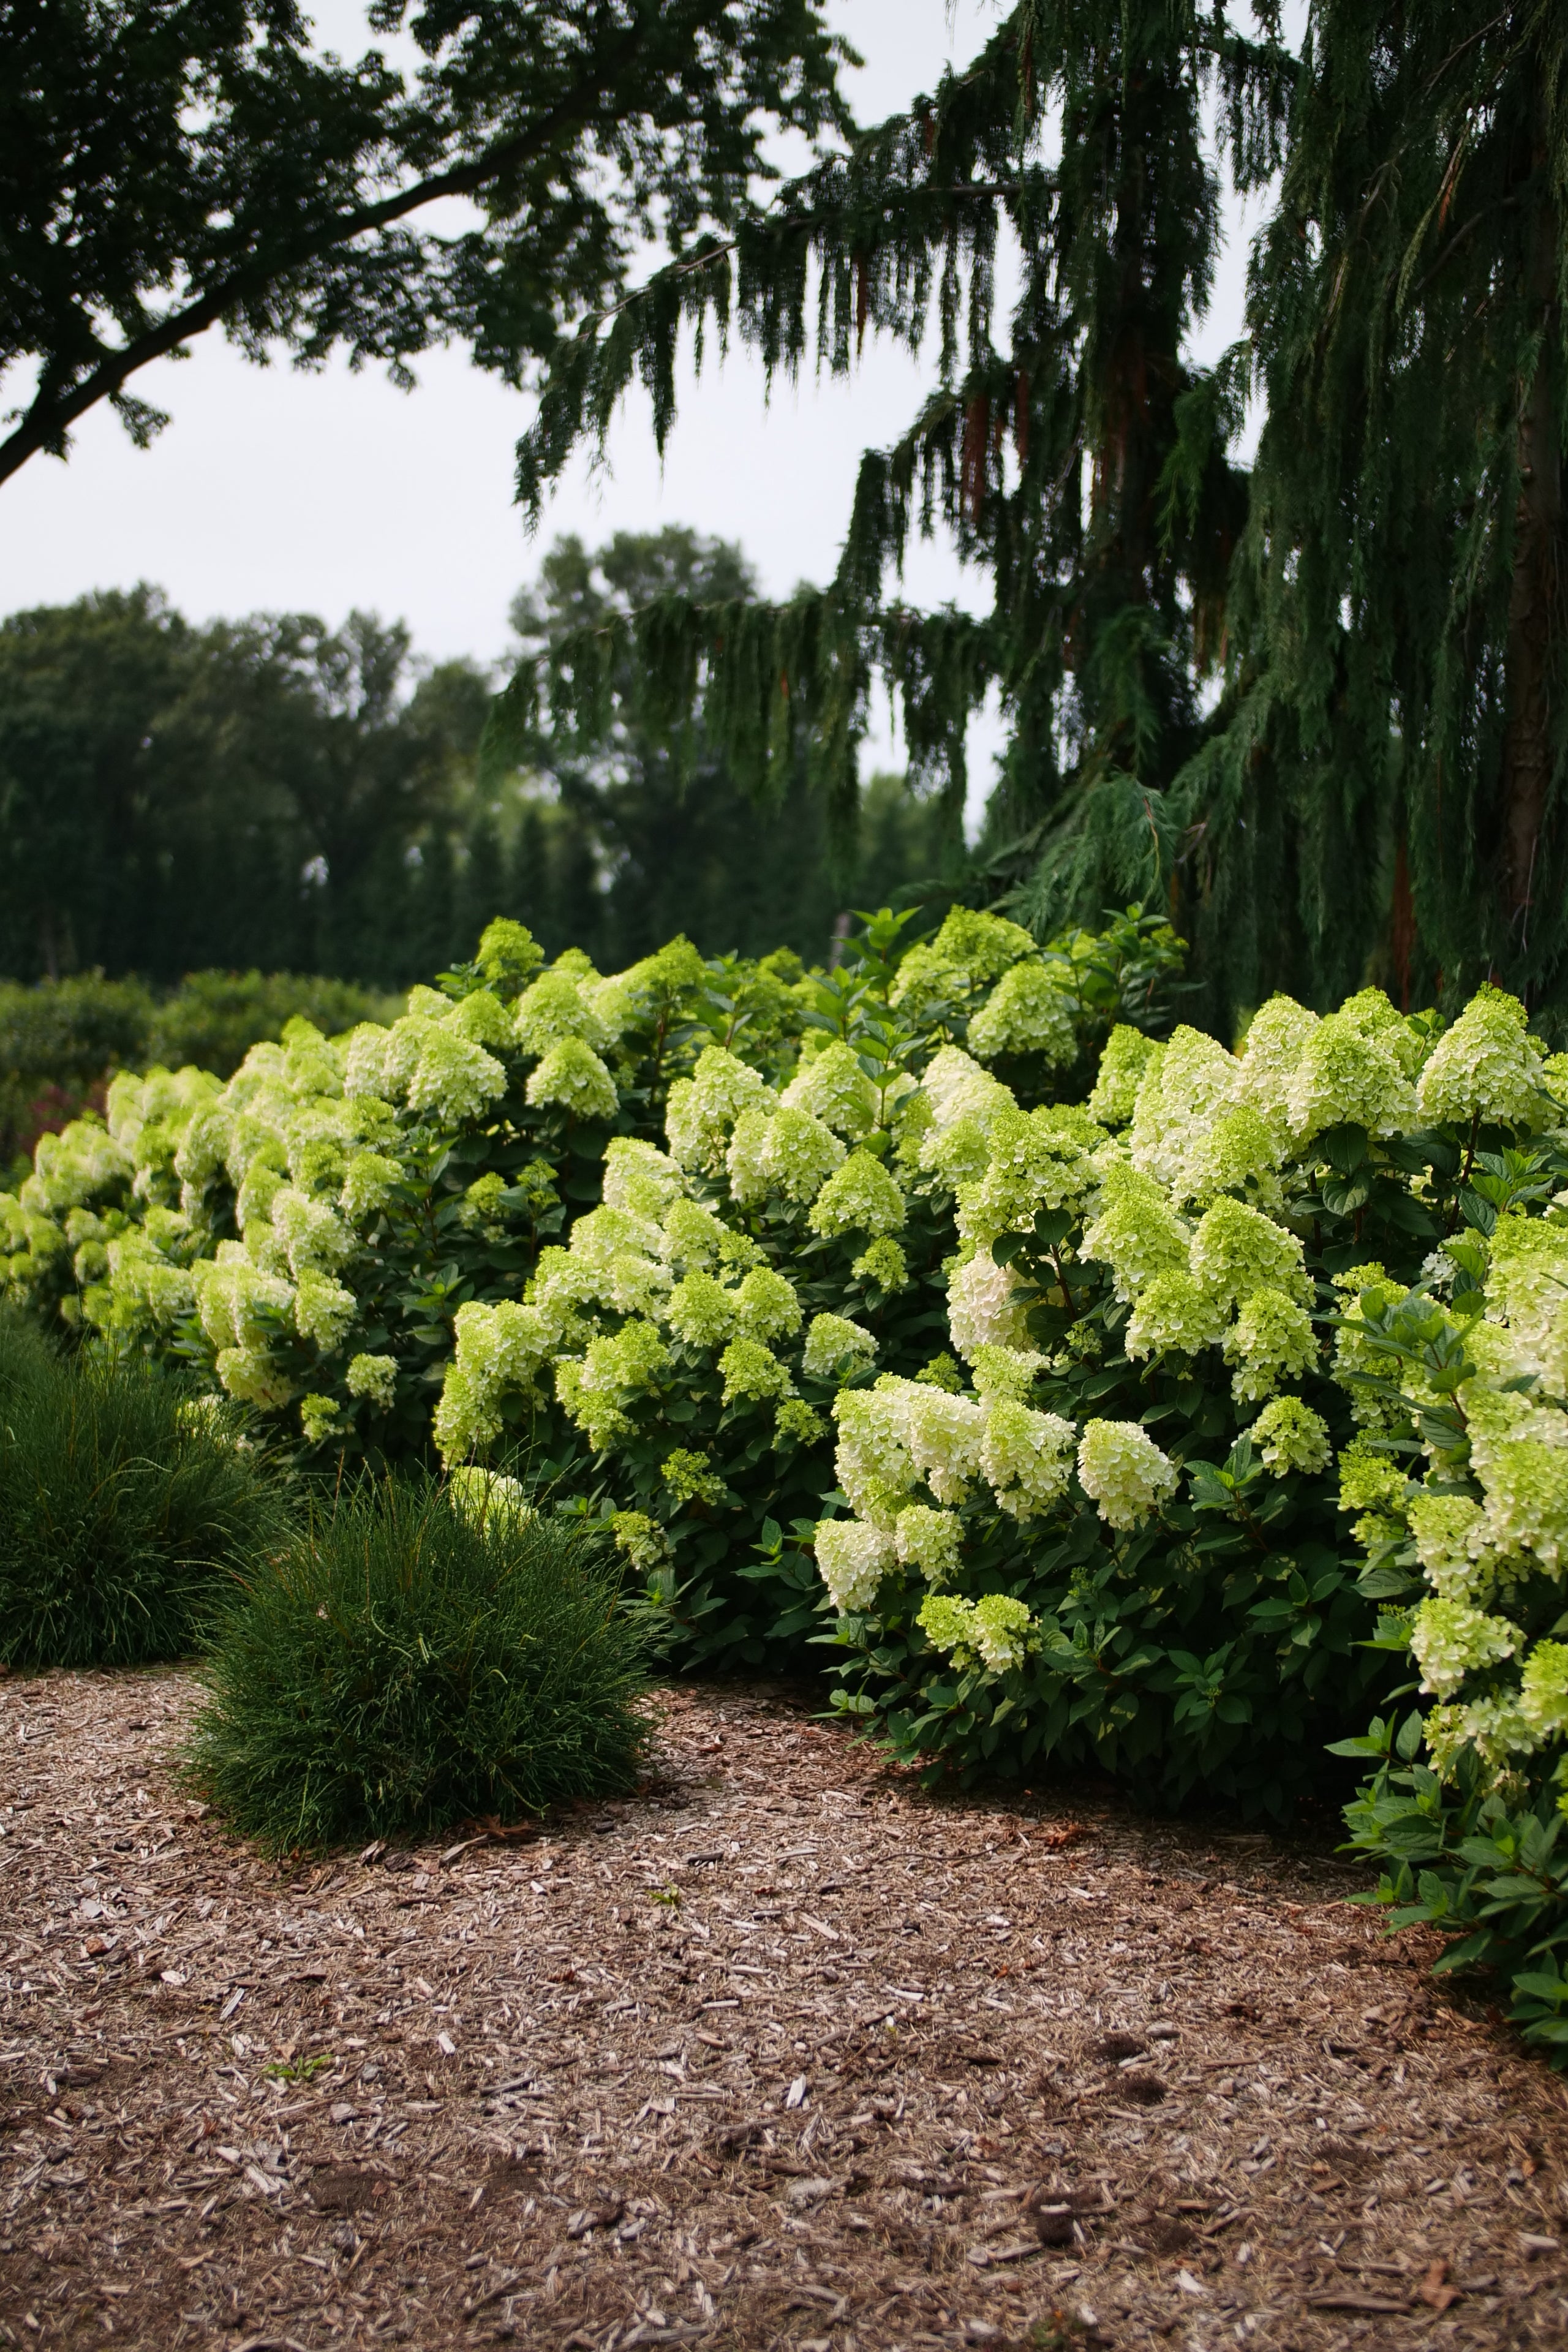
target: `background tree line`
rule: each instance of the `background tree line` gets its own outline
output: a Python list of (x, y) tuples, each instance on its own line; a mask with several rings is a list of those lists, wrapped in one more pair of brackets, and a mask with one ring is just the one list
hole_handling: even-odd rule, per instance
[[(607, 971), (620, 968), (682, 929), (706, 952), (761, 953), (782, 944), (825, 961), (839, 910), (940, 876), (944, 851), (938, 812), (892, 776), (871, 780), (847, 829), (829, 839), (829, 811), (798, 772), (769, 803), (747, 797), (700, 724), (668, 739), (616, 705), (601, 730), (563, 724), (534, 732), (521, 760), (481, 756), (492, 683), (475, 662), (418, 663), (405, 627), (356, 613), (338, 630), (305, 614), (192, 624), (142, 587), (18, 614), (0, 623), (0, 971), (25, 982), (95, 969), (165, 987), (205, 968), (293, 970), (398, 989), (468, 952), (483, 923), (500, 912), (526, 920), (551, 952), (577, 944)], [(650, 537), (619, 534), (595, 555), (572, 538), (558, 542), (512, 613), (523, 646), (544, 646), (566, 628), (642, 605), (662, 593), (749, 599), (755, 585), (739, 549), (672, 529)]]
[[(1404, 1003), (1457, 1003), (1489, 977), (1517, 990), (1549, 1029), (1568, 1030), (1568, 19), (1560, 0), (1312, 0), (1288, 17), (1282, 0), (1012, 0), (974, 57), (879, 125), (852, 121), (821, 0), (370, 0), (368, 34), (412, 33), (420, 64), (317, 51), (308, 18), (280, 0), (150, 10), (142, 0), (79, 0), (40, 12), (0, 1), (0, 362), (35, 370), (34, 397), (0, 448), (0, 480), (48, 452), (101, 400), (144, 442), (167, 421), (135, 391), (142, 368), (217, 325), (253, 358), (409, 360), (450, 339), (538, 403), (518, 452), (517, 495), (536, 512), (581, 441), (604, 434), (629, 384), (647, 387), (660, 445), (673, 425), (682, 354), (748, 341), (768, 370), (851, 372), (868, 331), (919, 352), (928, 379), (906, 431), (864, 456), (833, 579), (770, 605), (694, 562), (545, 610), (488, 739), (521, 760), (562, 753), (515, 878), (512, 805), (453, 814), (472, 679), (387, 693), (398, 646), (356, 624), (333, 641), (313, 623), (237, 635), (217, 699), (287, 687), (287, 716), (321, 707), (355, 757), (322, 758), (307, 823), (258, 823), (251, 856), (280, 947), (328, 970), (366, 969), (378, 935), (427, 964), (481, 852), (515, 896), (547, 874), (569, 929), (638, 898), (638, 832), (605, 747), (658, 746), (643, 781), (735, 779), (779, 822), (807, 780), (842, 845), (854, 832), (860, 746), (877, 678), (901, 702), (912, 772), (963, 806), (965, 722), (994, 690), (1012, 734), (970, 898), (1010, 908), (1041, 937), (1131, 898), (1163, 905), (1194, 944), (1194, 1015), (1227, 1036), (1277, 988), (1323, 1006), (1374, 975)], [(1222, 247), (1226, 195), (1259, 202), (1244, 333), (1213, 368), (1193, 353)], [(994, 586), (988, 614), (907, 608), (901, 566), (910, 532), (945, 536)], [(68, 941), (47, 899), (40, 969), (133, 919), (107, 903), (122, 872), (155, 892), (163, 845), (144, 869), (110, 856)], [(811, 142), (810, 168), (779, 186), (765, 142), (781, 129)], [(458, 193), (478, 206), (470, 233), (444, 239), (426, 208)], [(140, 854), (139, 803), (110, 808), (107, 838)], [(57, 839), (40, 811), (26, 871), (53, 877)], [(592, 891), (579, 825), (587, 793), (603, 829)], [(228, 868), (210, 866), (215, 929)]]

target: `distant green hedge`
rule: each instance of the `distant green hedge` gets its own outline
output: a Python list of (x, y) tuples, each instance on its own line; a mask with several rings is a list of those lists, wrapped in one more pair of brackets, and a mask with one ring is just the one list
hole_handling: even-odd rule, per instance
[(192, 1062), (226, 1078), (254, 1044), (279, 1038), (289, 1019), (301, 1015), (330, 1035), (368, 1019), (388, 1018), (401, 1004), (349, 982), (313, 975), (209, 971), (190, 974), (174, 993), (159, 998), (140, 981), (87, 973), (32, 985), (0, 981), (0, 1162), (29, 1154), (39, 1134), (74, 1117), (114, 1071), (159, 1064), (174, 1069)]

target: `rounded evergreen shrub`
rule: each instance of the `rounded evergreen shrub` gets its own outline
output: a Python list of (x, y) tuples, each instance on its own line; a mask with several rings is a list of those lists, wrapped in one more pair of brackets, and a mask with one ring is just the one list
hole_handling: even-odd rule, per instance
[(208, 1695), (187, 1741), (190, 1780), (233, 1825), (282, 1852), (397, 1832), (434, 1832), (474, 1815), (515, 1819), (563, 1799), (615, 1793), (635, 1784), (647, 1731), (637, 1703), (643, 1685), (642, 1637), (618, 1606), (617, 1581), (567, 1522), (517, 1507), (507, 1481), (489, 1500), (426, 1481), (365, 1481), (342, 1494), (333, 1509), (298, 1532), (277, 1565), (250, 1575), (218, 1621), (204, 1673)]
[(255, 1453), (237, 1443), (237, 1416), (226, 1402), (191, 1398), (183, 1384), (144, 1360), (87, 1349), (67, 1360), (25, 1323), (0, 1320), (0, 1661), (12, 1669), (131, 1665), (181, 1656), (195, 1647), (201, 1618), (224, 1580), (279, 1542), (285, 1526), (284, 1505)]

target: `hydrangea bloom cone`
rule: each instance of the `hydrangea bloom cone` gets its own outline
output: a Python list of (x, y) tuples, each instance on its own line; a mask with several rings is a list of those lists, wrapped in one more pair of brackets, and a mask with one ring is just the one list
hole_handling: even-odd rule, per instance
[(1100, 1516), (1115, 1529), (1126, 1532), (1142, 1522), (1175, 1490), (1177, 1480), (1173, 1465), (1139, 1424), (1091, 1419), (1085, 1426), (1078, 1449), (1077, 1466), (1080, 1486), (1100, 1508)]

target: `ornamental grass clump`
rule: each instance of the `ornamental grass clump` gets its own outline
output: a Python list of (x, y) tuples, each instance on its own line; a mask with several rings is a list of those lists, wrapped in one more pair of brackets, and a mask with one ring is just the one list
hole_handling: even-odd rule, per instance
[(234, 1409), (214, 1399), (193, 1400), (184, 1385), (143, 1360), (88, 1352), (66, 1360), (34, 1330), (7, 1318), (0, 1323), (0, 1662), (11, 1669), (132, 1665), (177, 1657), (194, 1649), (204, 1612), (226, 1581), (279, 1542), (284, 1527), (284, 1503), (256, 1451), (240, 1444)]
[(647, 1732), (637, 1705), (644, 1681), (642, 1638), (618, 1604), (618, 1581), (564, 1519), (512, 1507), (476, 1508), (476, 1496), (423, 1481), (365, 1481), (344, 1492), (331, 1513), (300, 1528), (277, 1565), (249, 1575), (217, 1623), (204, 1671), (207, 1696), (187, 1739), (189, 1780), (237, 1829), (278, 1851), (326, 1848), (378, 1835), (435, 1833), (474, 1815), (512, 1821), (563, 1800), (612, 1794), (635, 1785)]

